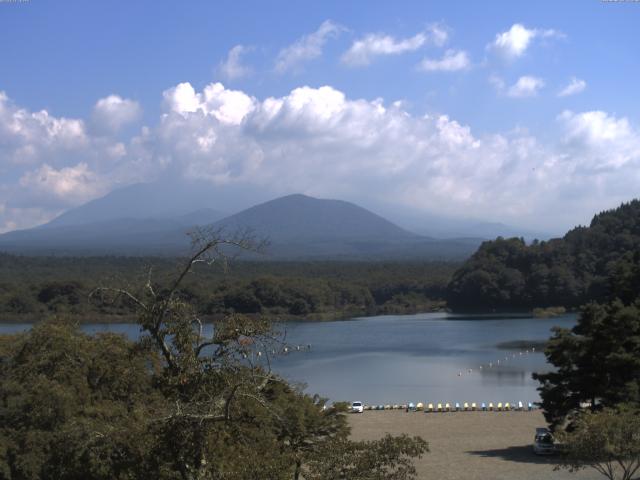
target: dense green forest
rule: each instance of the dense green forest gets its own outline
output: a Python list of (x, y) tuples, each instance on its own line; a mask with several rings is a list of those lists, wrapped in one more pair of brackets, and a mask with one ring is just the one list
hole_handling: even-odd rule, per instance
[[(332, 319), (366, 314), (407, 313), (437, 309), (443, 306), (446, 286), (459, 264), (435, 262), (261, 262), (236, 260), (227, 270), (199, 264), (186, 280), (180, 292), (202, 313), (213, 316), (231, 313), (260, 314), (281, 318)], [(155, 257), (144, 258), (124, 257), (30, 257), (0, 254), (0, 320), (5, 321), (31, 321), (50, 314), (70, 314), (84, 321), (127, 321), (131, 319), (129, 307), (119, 302), (111, 304), (89, 300), (89, 295), (97, 286), (124, 287), (143, 284), (149, 279), (160, 288), (175, 272), (180, 260)]]
[(327, 404), (326, 399), (306, 394), (271, 371), (269, 362), (254, 361), (252, 354), (258, 346), (283, 347), (285, 339), (271, 329), (271, 322), (234, 313), (216, 322), (216, 327), (209, 335), (203, 331), (198, 311), (182, 287), (198, 268), (220, 259), (217, 248), (225, 239), (215, 238), (206, 240), (161, 287), (148, 282), (128, 287), (102, 288), (101, 303), (117, 297), (130, 304), (143, 335), (136, 342), (107, 332), (89, 335), (80, 330), (78, 324), (64, 315), (47, 318), (26, 332), (0, 336), (0, 478), (15, 480), (61, 479), (126, 480), (139, 479), (180, 480), (300, 480), (416, 480), (416, 471), (412, 461), (428, 452), (428, 443), (419, 437), (389, 435), (374, 441), (350, 441), (346, 403)]
[(612, 210), (603, 212), (595, 216), (588, 227), (580, 226), (571, 230), (562, 238), (539, 242), (535, 241), (527, 245), (523, 239), (499, 239), (483, 243), (477, 252), (455, 273), (447, 291), (447, 302), (452, 309), (530, 309), (536, 307), (563, 306), (572, 309), (591, 301), (606, 301), (615, 296), (630, 296), (634, 292), (623, 292), (617, 284), (625, 284), (634, 271), (632, 267), (640, 261), (640, 201), (635, 200)]

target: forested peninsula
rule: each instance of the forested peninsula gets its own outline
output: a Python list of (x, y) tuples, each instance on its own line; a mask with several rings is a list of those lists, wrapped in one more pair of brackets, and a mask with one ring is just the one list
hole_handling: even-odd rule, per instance
[(627, 302), (635, 298), (640, 260), (640, 200), (633, 200), (614, 209), (595, 215), (589, 226), (577, 226), (561, 238), (544, 241), (535, 241), (527, 245), (523, 239), (514, 238), (508, 239), (501, 238), (483, 243), (478, 250), (454, 275), (447, 289), (447, 302), (449, 307), (455, 310), (467, 310), (528, 309), (558, 306), (576, 308), (590, 301), (600, 302), (607, 301), (615, 297)]

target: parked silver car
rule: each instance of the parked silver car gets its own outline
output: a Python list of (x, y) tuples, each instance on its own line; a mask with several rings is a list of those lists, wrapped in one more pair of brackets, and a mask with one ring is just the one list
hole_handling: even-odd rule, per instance
[(554, 439), (552, 433), (546, 428), (536, 428), (536, 432), (533, 445), (533, 450), (535, 454), (540, 455), (547, 455), (554, 454), (556, 451), (554, 443)]

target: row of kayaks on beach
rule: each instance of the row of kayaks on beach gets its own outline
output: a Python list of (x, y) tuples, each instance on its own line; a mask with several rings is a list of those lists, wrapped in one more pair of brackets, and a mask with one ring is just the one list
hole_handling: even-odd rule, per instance
[[(465, 402), (461, 404), (457, 402), (453, 404), (447, 403), (431, 403), (425, 404), (421, 402), (418, 403), (377, 405), (361, 405), (361, 407), (355, 405), (351, 406), (353, 411), (381, 410), (400, 410), (411, 411), (438, 412), (473, 411), (531, 411), (536, 408), (534, 404), (530, 402), (526, 403), (520, 401), (512, 403), (508, 402), (487, 403), (483, 402), (478, 404), (474, 402), (471, 403)], [(353, 402), (356, 404), (361, 402)]]

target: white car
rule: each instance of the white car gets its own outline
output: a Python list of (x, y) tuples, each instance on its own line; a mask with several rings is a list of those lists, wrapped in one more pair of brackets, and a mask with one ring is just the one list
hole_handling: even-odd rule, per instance
[(351, 412), (354, 413), (363, 413), (364, 411), (364, 406), (362, 402), (358, 401), (354, 401), (351, 405)]

